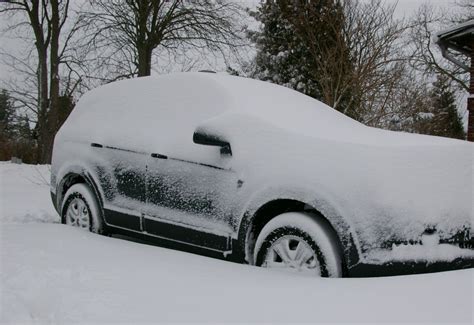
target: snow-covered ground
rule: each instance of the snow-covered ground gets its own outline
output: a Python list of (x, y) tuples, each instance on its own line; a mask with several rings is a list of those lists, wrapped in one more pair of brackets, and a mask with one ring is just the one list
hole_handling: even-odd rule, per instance
[(51, 204), (47, 182), (49, 178), (49, 166), (16, 165), (0, 161), (0, 322), (139, 322), (362, 322), (412, 322), (473, 323), (474, 270), (468, 270), (411, 276), (367, 279), (320, 279), (282, 273), (119, 239), (95, 235), (59, 224), (59, 219)]

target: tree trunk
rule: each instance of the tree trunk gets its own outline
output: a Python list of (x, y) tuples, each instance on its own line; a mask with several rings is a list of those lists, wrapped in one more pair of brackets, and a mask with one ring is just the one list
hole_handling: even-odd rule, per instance
[(138, 49), (138, 77), (146, 76), (150, 76), (151, 74), (151, 64), (152, 50), (149, 50), (147, 46), (143, 45)]
[(39, 163), (50, 163), (54, 139), (55, 135), (59, 128), (60, 83), (59, 68), (61, 61), (61, 51), (59, 45), (61, 30), (68, 16), (70, 0), (21, 0), (16, 1), (12, 1), (12, 6), (9, 10), (25, 11), (29, 21), (25, 22), (30, 25), (34, 34), (35, 45), (38, 56), (37, 85), (38, 94), (37, 103), (38, 110), (36, 127), (37, 153), (37, 158)]
[(52, 11), (51, 18), (51, 26), (50, 61), (50, 92), (49, 96), (50, 100), (48, 119), (48, 136), (45, 140), (44, 147), (45, 145), (45, 154), (42, 158), (44, 163), (50, 163), (54, 138), (58, 130), (58, 117), (59, 95), (59, 42), (60, 26), (59, 7), (58, 0), (51, 0), (51, 7)]
[(37, 51), (38, 57), (37, 85), (38, 89), (38, 109), (37, 124), (36, 128), (37, 132), (37, 144), (38, 142), (37, 154), (38, 162), (44, 163), (49, 160), (46, 158), (48, 150), (45, 145), (45, 141), (48, 137), (48, 128), (47, 121), (49, 112), (49, 105), (48, 60), (48, 54), (49, 38), (44, 35), (43, 25), (43, 20), (41, 12), (42, 4), (38, 1), (31, 1), (31, 8), (26, 9), (35, 37), (35, 46)]
[(37, 44), (38, 58), (39, 61), (38, 66), (38, 108), (37, 127), (38, 157), (39, 163), (47, 163), (47, 155), (48, 149), (45, 145), (49, 136), (48, 123), (48, 113), (49, 107), (48, 92), (48, 72), (47, 61), (48, 59), (46, 47), (42, 44)]

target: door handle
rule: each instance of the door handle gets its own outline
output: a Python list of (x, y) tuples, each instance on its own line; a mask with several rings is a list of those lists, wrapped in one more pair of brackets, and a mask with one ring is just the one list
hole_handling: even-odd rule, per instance
[(91, 147), (102, 148), (103, 148), (103, 145), (98, 143), (91, 143)]
[(165, 155), (160, 154), (156, 153), (152, 153), (151, 156), (151, 157), (159, 159), (167, 159), (169, 158)]

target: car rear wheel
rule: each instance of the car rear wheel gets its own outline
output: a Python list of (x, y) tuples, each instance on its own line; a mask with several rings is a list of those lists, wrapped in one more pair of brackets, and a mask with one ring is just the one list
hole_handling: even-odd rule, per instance
[(266, 224), (260, 233), (257, 239), (254, 253), (255, 261), (255, 265), (270, 268), (307, 274), (312, 276), (331, 277), (342, 277), (342, 271), (341, 259), (340, 255), (338, 243), (333, 230), (325, 222), (314, 216), (302, 213), (291, 212), (282, 214), (276, 217)]
[(69, 188), (64, 197), (62, 208), (62, 223), (93, 232), (103, 234), (104, 232), (104, 228), (100, 211), (99, 205), (95, 196), (90, 187), (82, 183), (73, 185)]

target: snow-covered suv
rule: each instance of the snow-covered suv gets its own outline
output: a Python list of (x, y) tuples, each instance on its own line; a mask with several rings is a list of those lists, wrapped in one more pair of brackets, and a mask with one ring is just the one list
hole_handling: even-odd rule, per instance
[(150, 239), (156, 238), (221, 254), (231, 259), (261, 266), (290, 269), (315, 275), (337, 277), (344, 275), (356, 276), (376, 265), (435, 264), (441, 262), (471, 266), (474, 254), (471, 227), (473, 216), (473, 169), (474, 145), (464, 141), (386, 131), (364, 126), (316, 100), (284, 87), (244, 78), (205, 73), (182, 73), (156, 77), (148, 77), (111, 83), (87, 93), (79, 102), (55, 138), (53, 154), (51, 189), (54, 204), (64, 223), (99, 233), (124, 233)]

